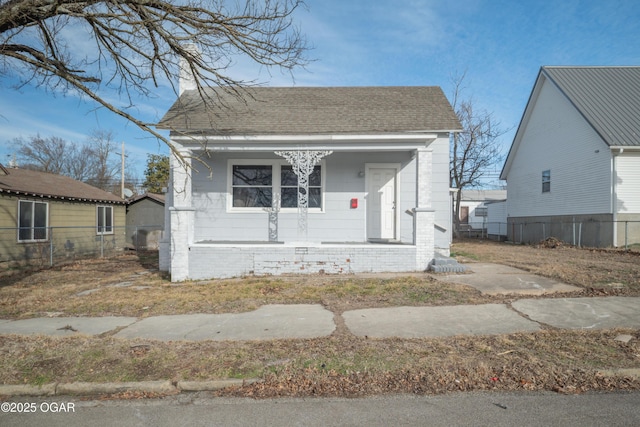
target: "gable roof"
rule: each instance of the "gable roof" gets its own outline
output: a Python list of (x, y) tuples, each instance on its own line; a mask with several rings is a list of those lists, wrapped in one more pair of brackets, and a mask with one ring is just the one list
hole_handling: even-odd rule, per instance
[(609, 146), (640, 146), (640, 67), (542, 67), (541, 72), (555, 84)]
[(165, 195), (163, 194), (149, 193), (145, 193), (136, 196), (129, 199), (127, 199), (127, 204), (130, 205), (134, 204), (140, 201), (147, 199), (149, 199), (159, 204), (164, 205), (165, 203)]
[(124, 200), (117, 196), (92, 186), (65, 176), (30, 170), (15, 168), (2, 168), (3, 172), (0, 176), (0, 193), (39, 197), (44, 197), (74, 201), (85, 202), (94, 202), (116, 204), (125, 204)]
[(206, 108), (198, 92), (194, 90), (184, 92), (157, 125), (158, 128), (190, 133), (206, 133), (216, 135), (272, 135), (394, 133), (424, 131), (435, 132), (439, 131), (446, 132), (458, 131), (461, 126), (450, 104), (439, 87), (256, 87), (247, 89), (240, 98), (221, 89), (208, 88), (206, 95), (216, 100), (216, 107)]
[(499, 178), (504, 180), (521, 139), (521, 132), (535, 104), (537, 95), (543, 83), (547, 80), (560, 91), (609, 147), (631, 146), (640, 146), (640, 67), (636, 66), (542, 66), (539, 72)]

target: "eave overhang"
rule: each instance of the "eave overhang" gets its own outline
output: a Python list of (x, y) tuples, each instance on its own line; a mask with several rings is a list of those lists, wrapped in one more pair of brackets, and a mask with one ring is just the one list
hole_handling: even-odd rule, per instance
[(417, 132), (390, 134), (356, 134), (308, 135), (252, 135), (230, 136), (204, 135), (200, 136), (188, 135), (172, 135), (171, 140), (176, 149), (219, 151), (263, 151), (290, 150), (321, 150), (342, 151), (398, 151), (413, 150), (429, 146), (434, 141), (438, 138), (446, 137), (450, 131), (422, 133)]

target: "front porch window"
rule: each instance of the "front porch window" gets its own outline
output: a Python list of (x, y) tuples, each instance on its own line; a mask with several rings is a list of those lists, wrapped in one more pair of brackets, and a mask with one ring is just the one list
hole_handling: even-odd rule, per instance
[(233, 195), (233, 207), (244, 207), (263, 208), (272, 206), (273, 188), (273, 171), (271, 165), (233, 165), (232, 191)]
[[(282, 161), (257, 160), (250, 163), (245, 160), (230, 161), (229, 167), (231, 172), (229, 192), (231, 197), (231, 208), (236, 210), (245, 209), (249, 211), (255, 209), (274, 208), (274, 198), (277, 204), (276, 209), (287, 209), (294, 210), (298, 208), (298, 191), (305, 191), (298, 187), (298, 177), (294, 172), (291, 165), (286, 164)], [(322, 210), (323, 191), (322, 166), (317, 164), (309, 177), (308, 190), (308, 208), (317, 211)]]
[[(298, 178), (293, 171), (292, 166), (281, 166), (281, 208), (298, 208)], [(308, 190), (309, 188), (308, 203), (308, 208), (322, 208), (322, 191), (321, 166), (317, 165), (309, 177)], [(300, 191), (304, 191), (301, 187)]]

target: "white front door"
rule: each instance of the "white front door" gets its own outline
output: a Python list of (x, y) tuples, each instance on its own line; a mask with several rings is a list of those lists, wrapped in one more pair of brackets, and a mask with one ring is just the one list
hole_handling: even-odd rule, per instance
[(368, 169), (367, 227), (367, 237), (370, 239), (395, 239), (396, 235), (396, 176), (397, 170), (394, 168), (377, 168), (373, 167)]

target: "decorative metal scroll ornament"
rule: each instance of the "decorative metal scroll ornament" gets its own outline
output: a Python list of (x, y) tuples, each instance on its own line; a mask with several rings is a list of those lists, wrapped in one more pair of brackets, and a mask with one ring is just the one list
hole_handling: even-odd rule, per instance
[(322, 158), (332, 154), (332, 151), (293, 150), (295, 151), (276, 151), (275, 154), (286, 159), (291, 166), (293, 171), (297, 177), (298, 187), (297, 196), (298, 204), (298, 239), (307, 241), (308, 223), (308, 213), (309, 177), (313, 171), (314, 167)]
[(274, 194), (272, 198), (272, 206), (266, 209), (268, 213), (269, 231), (269, 242), (278, 242), (278, 213), (280, 209), (280, 198), (278, 194)]

